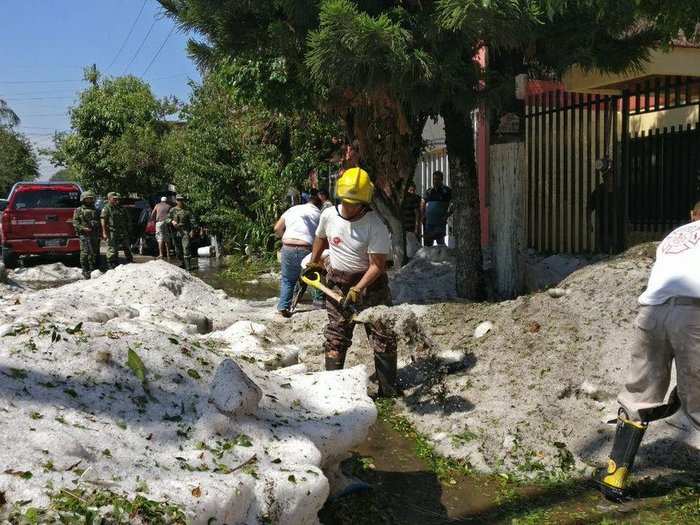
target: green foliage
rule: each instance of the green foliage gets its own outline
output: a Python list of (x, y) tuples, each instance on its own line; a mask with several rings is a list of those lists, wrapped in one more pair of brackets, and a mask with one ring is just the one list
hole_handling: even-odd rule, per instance
[(112, 191), (147, 194), (161, 188), (170, 179), (164, 168), (162, 142), (172, 126), (165, 118), (177, 111), (177, 103), (172, 100), (157, 100), (146, 83), (134, 76), (100, 79), (98, 73), (93, 72), (92, 85), (81, 93), (79, 103), (71, 109), (71, 132), (55, 135), (55, 149), (51, 154), (56, 165), (69, 167), (83, 186), (103, 194)]
[(132, 371), (137, 378), (141, 383), (146, 383), (146, 369), (144, 363), (135, 351), (130, 348), (128, 350), (127, 365)]
[(0, 99), (0, 127), (5, 126), (11, 127), (19, 124), (20, 120), (16, 113), (9, 107), (5, 100)]
[[(286, 206), (286, 195), (290, 188), (302, 185), (313, 167), (326, 172), (326, 159), (331, 155), (331, 139), (338, 131), (336, 126), (310, 111), (282, 115), (268, 109), (256, 101), (258, 95), (251, 94), (248, 74), (255, 68), (250, 62), (241, 74), (241, 62), (224, 61), (207, 75), (202, 85), (195, 88), (191, 99), (182, 112), (187, 125), (169, 135), (166, 145), (168, 170), (173, 173), (176, 187), (186, 188), (191, 208), (211, 230), (223, 235), (229, 249), (240, 250), (249, 245), (255, 252), (271, 250), (275, 244), (272, 226)], [(262, 64), (258, 73), (266, 69)], [(239, 89), (240, 81), (245, 85)]]
[(35, 179), (38, 175), (38, 162), (36, 154), (28, 138), (16, 131), (8, 127), (0, 126), (0, 196), (5, 196), (15, 182), (22, 181), (30, 181)]
[(43, 509), (32, 507), (23, 508), (21, 504), (14, 505), (9, 517), (11, 523), (37, 524), (42, 523), (60, 523), (74, 525), (90, 523), (111, 523), (115, 524), (144, 523), (166, 523), (176, 525), (184, 525), (187, 521), (183, 510), (177, 506), (169, 503), (150, 500), (141, 495), (129, 499), (125, 496), (106, 490), (91, 491), (79, 489), (64, 489), (52, 495), (49, 508)]

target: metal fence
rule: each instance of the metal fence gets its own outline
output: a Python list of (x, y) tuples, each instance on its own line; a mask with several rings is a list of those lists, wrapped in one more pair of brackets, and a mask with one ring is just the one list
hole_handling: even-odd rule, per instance
[(616, 97), (555, 91), (528, 97), (526, 105), (527, 178), (526, 215), (529, 247), (545, 252), (618, 252), (645, 233), (647, 238), (657, 238), (687, 219), (689, 210), (700, 195), (699, 175), (700, 161), (700, 80), (673, 77), (637, 84)]

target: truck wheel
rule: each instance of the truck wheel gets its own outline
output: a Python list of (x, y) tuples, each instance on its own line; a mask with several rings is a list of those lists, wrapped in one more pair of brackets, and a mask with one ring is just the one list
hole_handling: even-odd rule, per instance
[(15, 268), (18, 263), (18, 258), (16, 254), (11, 250), (5, 247), (2, 247), (2, 261), (6, 268)]

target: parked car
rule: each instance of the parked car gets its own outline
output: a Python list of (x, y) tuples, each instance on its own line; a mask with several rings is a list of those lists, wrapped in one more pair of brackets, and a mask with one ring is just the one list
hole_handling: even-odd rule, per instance
[(75, 234), (72, 223), (73, 212), (80, 204), (81, 187), (77, 183), (63, 182), (58, 183), (44, 182), (20, 182), (13, 186), (8, 198), (8, 204), (0, 217), (0, 246), (2, 250), (2, 259), (6, 266), (11, 267), (16, 265), (19, 257), (35, 255), (51, 255), (58, 256), (79, 255), (80, 249), (79, 241)]

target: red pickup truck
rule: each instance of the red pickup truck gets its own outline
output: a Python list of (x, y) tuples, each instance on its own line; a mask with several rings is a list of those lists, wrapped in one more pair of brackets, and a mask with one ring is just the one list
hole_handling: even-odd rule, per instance
[(66, 182), (57, 183), (43, 182), (21, 182), (14, 185), (8, 197), (8, 204), (0, 217), (0, 245), (2, 249), (2, 260), (8, 268), (16, 265), (20, 256), (39, 255), (78, 255), (80, 251), (79, 241), (72, 226), (72, 218), (74, 211), (80, 204), (81, 187), (77, 184)]

